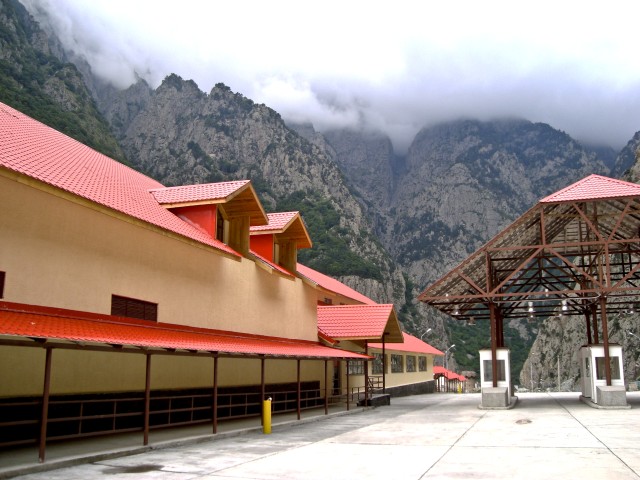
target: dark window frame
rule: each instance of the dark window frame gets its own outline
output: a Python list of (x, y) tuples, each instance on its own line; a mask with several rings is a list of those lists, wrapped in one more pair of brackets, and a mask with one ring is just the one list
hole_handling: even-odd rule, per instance
[(111, 302), (111, 315), (157, 322), (158, 304), (146, 301), (113, 294)]
[(416, 372), (417, 365), (416, 356), (412, 355), (408, 355), (405, 357), (406, 367), (406, 372)]
[(404, 373), (404, 356), (399, 354), (391, 354), (391, 373)]
[(427, 357), (425, 356), (419, 356), (418, 359), (418, 369), (421, 373), (428, 370), (428, 364)]

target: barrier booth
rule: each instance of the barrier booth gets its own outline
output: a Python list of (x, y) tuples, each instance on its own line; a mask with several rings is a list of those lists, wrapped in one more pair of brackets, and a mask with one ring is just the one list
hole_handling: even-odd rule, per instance
[(588, 345), (580, 347), (581, 376), (582, 398), (599, 406), (627, 406), (624, 379), (622, 347), (616, 344), (609, 344), (609, 354), (611, 377), (611, 386), (607, 386), (606, 377), (604, 346), (600, 344), (596, 345)]
[(480, 371), (482, 395), (482, 408), (504, 408), (510, 405), (513, 391), (512, 387), (510, 367), (510, 350), (505, 348), (500, 348), (496, 350), (497, 368), (497, 387), (493, 387), (493, 374), (492, 353), (491, 349), (484, 349), (479, 351), (480, 355)]

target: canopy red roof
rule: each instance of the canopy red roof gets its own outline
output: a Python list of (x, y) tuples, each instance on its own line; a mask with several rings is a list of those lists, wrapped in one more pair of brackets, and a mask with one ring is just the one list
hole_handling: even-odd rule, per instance
[(548, 203), (580, 201), (617, 198), (634, 197), (640, 195), (640, 185), (594, 174), (592, 174), (575, 183), (568, 186), (540, 200), (540, 203)]

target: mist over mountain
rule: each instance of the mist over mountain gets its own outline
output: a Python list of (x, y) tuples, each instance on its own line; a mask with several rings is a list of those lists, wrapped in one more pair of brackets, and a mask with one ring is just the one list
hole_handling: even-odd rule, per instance
[[(82, 132), (101, 126), (104, 137), (75, 137), (128, 164), (169, 186), (250, 178), (268, 211), (301, 210), (315, 247), (299, 252), (302, 263), (334, 277), (379, 302), (394, 302), (405, 329), (419, 336), (431, 327), (433, 331), (425, 340), (443, 350), (455, 342), (457, 346), (449, 365), (466, 370), (478, 370), (477, 348), (488, 346), (488, 330), (480, 324), (474, 331), (415, 302), (418, 293), (464, 259), (545, 196), (593, 173), (617, 176), (624, 174), (634, 182), (640, 178), (637, 154), (640, 138), (639, 131), (618, 154), (605, 146), (581, 144), (566, 133), (547, 124), (515, 118), (489, 120), (459, 119), (422, 128), (411, 142), (406, 154), (397, 152), (389, 135), (372, 129), (330, 128), (319, 133), (311, 123), (286, 123), (277, 111), (242, 95), (220, 82), (206, 93), (193, 81), (183, 79), (179, 72), (169, 75), (155, 89), (141, 79), (124, 90), (109, 85), (93, 74), (88, 62), (58, 46), (54, 37), (47, 37), (16, 0), (2, 0), (0, 13), (2, 85), (0, 100), (71, 135), (75, 127)], [(505, 327), (515, 374), (519, 373), (536, 338), (546, 338), (552, 327), (513, 322)], [(570, 355), (564, 368), (572, 368)]]

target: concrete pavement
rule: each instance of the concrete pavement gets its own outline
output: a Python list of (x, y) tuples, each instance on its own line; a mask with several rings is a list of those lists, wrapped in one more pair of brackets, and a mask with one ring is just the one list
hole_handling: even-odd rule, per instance
[(122, 479), (249, 479), (272, 480), (296, 479), (315, 480), (364, 478), (368, 480), (477, 478), (490, 479), (640, 479), (640, 392), (628, 392), (631, 409), (613, 410), (594, 409), (580, 402), (577, 393), (520, 393), (517, 406), (510, 410), (481, 410), (479, 394), (433, 394), (393, 398), (391, 405), (340, 416), (324, 417), (317, 421), (274, 426), (272, 434), (266, 435), (255, 429), (242, 434), (225, 435), (197, 443), (166, 443), (160, 448), (143, 453), (95, 460), (91, 463), (15, 477), (25, 480)]

